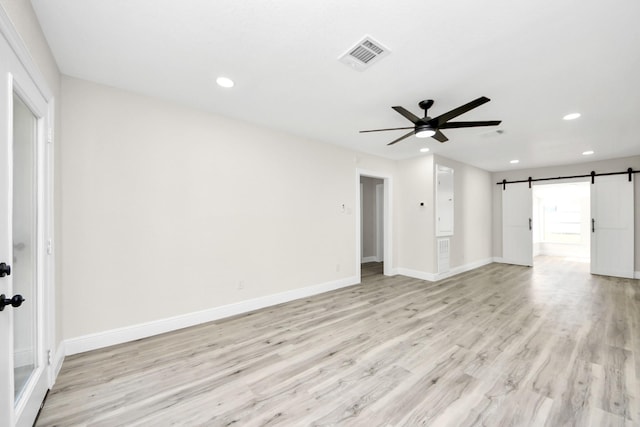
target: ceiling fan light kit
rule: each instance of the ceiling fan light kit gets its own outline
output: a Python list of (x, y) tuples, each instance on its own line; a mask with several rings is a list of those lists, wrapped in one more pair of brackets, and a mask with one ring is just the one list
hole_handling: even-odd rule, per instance
[(436, 132), (434, 129), (427, 125), (419, 128), (420, 129), (416, 129), (416, 134), (415, 132), (416, 137), (421, 138), (425, 138), (435, 136)]
[(359, 132), (361, 133), (408, 129), (414, 129), (386, 145), (392, 145), (400, 141), (413, 135), (420, 138), (432, 137), (442, 143), (449, 140), (439, 129), (448, 129), (469, 127), (492, 126), (498, 125), (502, 122), (497, 120), (489, 121), (451, 122), (448, 121), (471, 110), (491, 100), (483, 96), (434, 118), (428, 117), (428, 110), (434, 104), (434, 100), (424, 100), (418, 103), (420, 108), (424, 110), (424, 117), (420, 118), (401, 106), (397, 106), (391, 107), (397, 112), (413, 123), (413, 127), (396, 128), (365, 130)]

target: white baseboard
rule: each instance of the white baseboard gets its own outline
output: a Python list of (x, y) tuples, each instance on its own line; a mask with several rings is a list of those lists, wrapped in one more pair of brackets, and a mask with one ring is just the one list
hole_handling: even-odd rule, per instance
[(392, 277), (396, 275), (400, 274), (397, 268), (389, 268), (386, 273), (388, 274), (384, 274), (388, 276), (388, 277)]
[(640, 271), (635, 271), (634, 274), (634, 279), (640, 279)]
[(52, 361), (52, 370), (49, 388), (52, 388), (55, 382), (55, 380), (58, 376), (63, 364), (65, 357), (65, 344), (63, 340), (59, 345), (55, 353), (54, 357)]
[(440, 280), (448, 278), (458, 274), (473, 270), (492, 263), (494, 258), (486, 258), (488, 259), (481, 260), (466, 264), (462, 266), (455, 267), (451, 269), (447, 272), (438, 274), (436, 275), (437, 279), (435, 280)]
[(432, 282), (436, 281), (436, 274), (424, 272), (421, 271), (398, 267), (396, 270), (397, 274), (422, 280), (430, 281)]
[(451, 277), (489, 264), (495, 262), (495, 258), (487, 258), (487, 259), (476, 261), (465, 265), (452, 268), (450, 271), (443, 273), (431, 273), (403, 268), (397, 268), (396, 273), (410, 277), (433, 282)]
[(86, 335), (65, 340), (64, 345), (66, 355), (71, 355), (152, 336), (228, 317), (275, 305), (357, 284), (359, 283), (358, 278), (354, 276), (325, 283), (243, 301), (231, 304), (177, 316)]
[(493, 257), (492, 260), (493, 262), (498, 263), (504, 263), (504, 259), (501, 257)]
[(369, 257), (364, 257), (361, 259), (361, 263), (378, 262), (380, 262), (377, 256), (367, 256)]

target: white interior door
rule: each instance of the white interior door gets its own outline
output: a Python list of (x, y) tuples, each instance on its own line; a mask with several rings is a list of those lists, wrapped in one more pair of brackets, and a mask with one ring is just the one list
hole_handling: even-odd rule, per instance
[(612, 276), (633, 278), (634, 272), (634, 181), (629, 181), (627, 175), (597, 176), (591, 187), (591, 214), (592, 218), (591, 247), (591, 273)]
[(503, 262), (513, 264), (529, 266), (533, 266), (532, 215), (532, 193), (527, 184), (508, 184), (502, 192), (503, 248)]
[(50, 373), (47, 354), (49, 337), (45, 329), (45, 308), (49, 301), (44, 287), (50, 279), (51, 265), (46, 252), (45, 237), (50, 231), (50, 192), (45, 185), (49, 184), (45, 135), (48, 124), (48, 103), (4, 37), (0, 36), (0, 136), (0, 295), (0, 343), (0, 426), (31, 426), (49, 385)]

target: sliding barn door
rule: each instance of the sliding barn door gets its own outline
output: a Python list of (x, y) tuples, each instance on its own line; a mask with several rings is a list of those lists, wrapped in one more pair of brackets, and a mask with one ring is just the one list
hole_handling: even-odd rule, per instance
[(597, 176), (591, 187), (591, 214), (592, 218), (591, 247), (591, 273), (612, 276), (633, 278), (634, 272), (634, 183), (629, 181), (627, 175)]
[(533, 266), (532, 216), (532, 194), (530, 189), (527, 184), (509, 184), (502, 192), (503, 245), (503, 262), (513, 264), (528, 266)]

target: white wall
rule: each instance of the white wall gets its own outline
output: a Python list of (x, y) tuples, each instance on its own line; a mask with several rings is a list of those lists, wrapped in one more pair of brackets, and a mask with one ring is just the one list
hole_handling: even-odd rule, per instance
[[(174, 317), (280, 293), (357, 277), (356, 247), (359, 233), (356, 228), (357, 169), (393, 176), (393, 271), (426, 273), (428, 279), (436, 274), (434, 219), (434, 156), (429, 156), (398, 162), (373, 157), (139, 95), (64, 76), (62, 84), (62, 120), (65, 139), (62, 161), (63, 208), (64, 336), (69, 339)], [(437, 162), (456, 169), (456, 232), (452, 239), (452, 269), (486, 260), (491, 255), (491, 183), (487, 172), (440, 157)]]
[(70, 338), (211, 308), (254, 298), (356, 276), (355, 185), (356, 168), (394, 173), (395, 163), (240, 122), (85, 81), (63, 77), (62, 123), (65, 140), (62, 163), (63, 204), (65, 309), (63, 319), (65, 338)]
[[(511, 171), (496, 172), (491, 174), (493, 197), (493, 256), (498, 258), (502, 257), (502, 213), (501, 208), (502, 198), (501, 194), (502, 186), (495, 184), (504, 180), (519, 180), (526, 179), (530, 176), (534, 178), (541, 178), (588, 174), (592, 171), (600, 173), (625, 171), (630, 167), (636, 170), (640, 170), (640, 155), (626, 158), (598, 161), (571, 165)], [(639, 174), (634, 174), (635, 224), (635, 271), (640, 270), (640, 185), (636, 182), (640, 178)], [(550, 182), (574, 182), (577, 180), (562, 180)], [(528, 185), (526, 183), (514, 185)]]
[[(400, 242), (397, 255), (397, 263), (402, 274), (409, 274), (413, 272), (436, 273), (435, 256), (434, 199), (434, 162), (432, 154), (398, 162), (397, 176), (398, 176), (396, 213), (398, 242)], [(420, 206), (420, 202), (424, 202), (424, 206)]]
[(473, 264), (479, 262), (487, 262), (492, 256), (491, 235), (492, 212), (491, 197), (492, 191), (491, 176), (489, 172), (439, 156), (435, 156), (435, 163), (454, 169), (454, 233), (451, 237), (450, 256), (451, 268)]
[[(453, 272), (465, 267), (489, 262), (492, 253), (491, 240), (491, 217), (492, 213), (491, 198), (492, 185), (490, 173), (474, 167), (439, 156), (428, 155), (423, 157), (398, 162), (398, 221), (399, 243), (398, 264), (402, 274), (411, 274), (424, 278), (434, 277), (437, 272), (435, 226), (435, 163), (454, 169), (454, 234), (450, 238), (450, 267)], [(420, 202), (424, 202), (424, 206), (420, 206)]]

